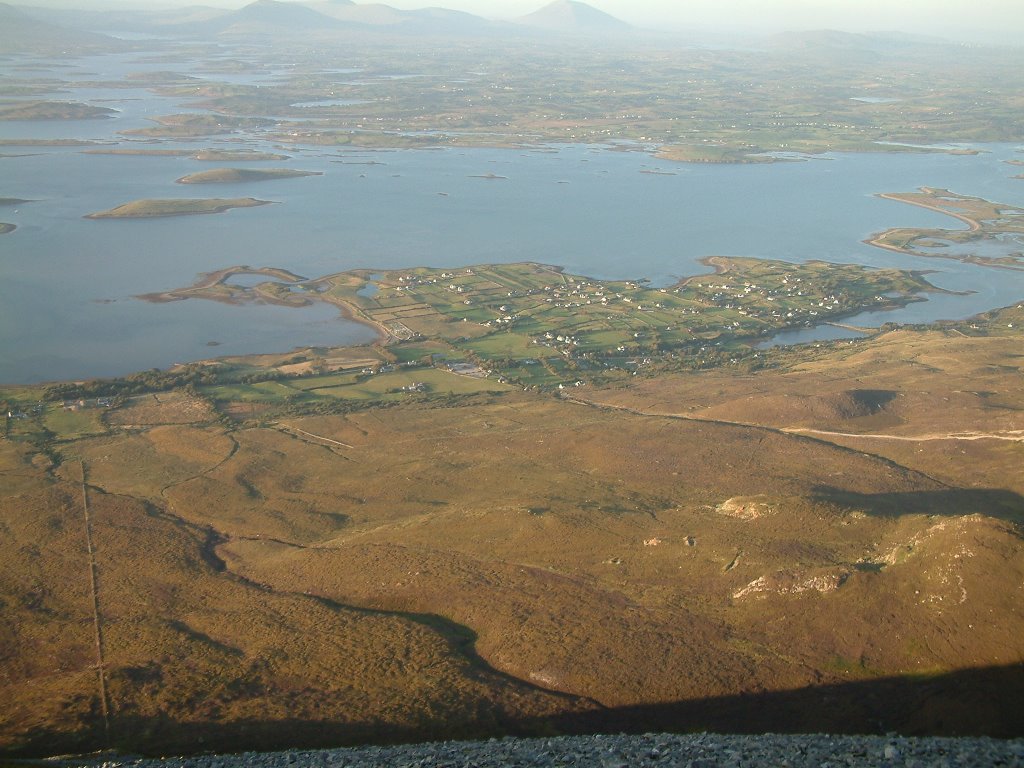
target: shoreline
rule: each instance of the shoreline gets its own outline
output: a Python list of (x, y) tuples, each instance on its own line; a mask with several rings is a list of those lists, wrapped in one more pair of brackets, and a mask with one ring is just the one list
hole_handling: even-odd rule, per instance
[[(946, 215), (960, 220), (968, 225), (968, 231), (979, 231), (982, 225), (976, 220), (969, 217), (926, 202), (906, 198), (904, 193), (878, 193), (874, 196), (884, 199), (901, 202)], [(919, 191), (926, 194), (933, 194), (940, 191), (947, 191), (939, 188), (925, 187), (920, 187)]]
[[(357, 322), (376, 331), (378, 336), (370, 344), (384, 346), (399, 339), (385, 325), (371, 318), (358, 306), (337, 296), (329, 296), (319, 293), (315, 293), (318, 299), (337, 308), (342, 317), (353, 322)], [(316, 285), (320, 283), (328, 284), (332, 279), (339, 278), (344, 275), (368, 276), (379, 271), (365, 268), (334, 273), (309, 281), (309, 285)]]

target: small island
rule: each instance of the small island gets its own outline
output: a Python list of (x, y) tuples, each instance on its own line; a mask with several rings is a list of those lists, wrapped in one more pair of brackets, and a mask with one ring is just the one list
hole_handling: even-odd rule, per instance
[[(2, 138), (0, 141), (0, 147), (64, 147), (97, 146), (108, 142), (80, 139), (51, 139), (29, 138)], [(17, 118), (5, 118), (13, 120)]]
[(200, 161), (233, 162), (280, 161), (290, 159), (289, 155), (271, 153), (254, 150), (237, 150), (207, 149), (194, 154), (194, 159)]
[(218, 168), (186, 175), (178, 179), (176, 183), (183, 184), (201, 184), (249, 182), (323, 175), (322, 172), (306, 171), (280, 168), (262, 169)]
[(16, 225), (10, 223), (6, 223), (0, 222), (0, 234), (7, 234), (14, 231), (16, 229)]
[(704, 144), (700, 145), (674, 144), (667, 144), (658, 148), (653, 154), (657, 159), (685, 163), (731, 164), (754, 164), (778, 162), (779, 158), (769, 154), (765, 154), (759, 148), (737, 148), (732, 146)]
[(0, 105), (0, 120), (12, 121), (19, 120), (64, 120), (97, 119), (109, 118), (116, 114), (116, 110), (104, 107), (97, 107), (86, 104), (71, 102), (29, 101)]
[(84, 217), (90, 219), (111, 219), (162, 217), (222, 213), (231, 209), (266, 205), (272, 202), (252, 198), (214, 199), (143, 199), (126, 203), (108, 210), (89, 214)]

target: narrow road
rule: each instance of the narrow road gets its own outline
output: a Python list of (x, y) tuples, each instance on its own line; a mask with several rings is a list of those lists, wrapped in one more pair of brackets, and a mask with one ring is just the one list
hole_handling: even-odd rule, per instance
[(304, 436), (342, 447), (350, 449), (355, 449), (351, 445), (309, 432), (290, 425), (279, 424), (278, 427), (281, 431)]
[(754, 428), (790, 434), (829, 437), (858, 438), (913, 442), (952, 440), (974, 441), (988, 439), (1018, 442), (1024, 442), (1024, 430), (1009, 430), (1002, 432), (960, 432), (938, 433), (910, 436), (864, 433), (847, 433), (809, 428), (791, 427), (777, 427), (772, 425), (743, 422), (714, 418), (705, 418), (697, 415), (650, 412), (615, 404), (584, 400), (564, 395), (562, 401), (599, 408), (619, 410), (643, 416), (668, 418)]
[(998, 433), (957, 432), (909, 436), (857, 433), (846, 433), (806, 428), (788, 427), (780, 430), (789, 433), (819, 435), (827, 437), (862, 438), (884, 440), (914, 442), (950, 440), (960, 440), (971, 441), (989, 439), (1019, 442), (1024, 442), (1024, 430), (1014, 430)]

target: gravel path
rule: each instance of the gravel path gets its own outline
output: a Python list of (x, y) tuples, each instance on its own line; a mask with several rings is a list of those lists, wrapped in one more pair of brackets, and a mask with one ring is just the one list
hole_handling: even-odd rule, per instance
[(99, 763), (106, 768), (366, 768), (549, 768), (583, 766), (598, 768), (632, 768), (648, 766), (670, 766), (684, 768), (782, 768), (840, 768), (848, 766), (907, 768), (978, 766), (1003, 766), (1024, 767), (1024, 739), (998, 740), (987, 738), (912, 738), (886, 736), (765, 735), (761, 736), (687, 735), (652, 734), (641, 736), (613, 735), (434, 743), (413, 745), (284, 752), (136, 760), (109, 760)]

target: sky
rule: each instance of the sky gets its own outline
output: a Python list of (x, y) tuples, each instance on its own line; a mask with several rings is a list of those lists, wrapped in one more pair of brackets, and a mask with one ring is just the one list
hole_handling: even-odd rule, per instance
[[(787, 29), (841, 29), (849, 31), (903, 31), (959, 37), (982, 37), (989, 32), (1002, 41), (1024, 40), (1024, 0), (588, 0), (589, 4), (636, 26), (662, 29), (695, 26), (717, 26), (775, 31)], [(383, 0), (389, 5), (403, 10), (437, 6), (470, 12), (491, 19), (506, 19), (527, 14), (543, 6), (549, 0)], [(229, 8), (241, 7), (252, 0), (5, 0), (17, 5), (93, 8), (125, 7), (148, 8), (206, 5)]]

